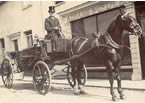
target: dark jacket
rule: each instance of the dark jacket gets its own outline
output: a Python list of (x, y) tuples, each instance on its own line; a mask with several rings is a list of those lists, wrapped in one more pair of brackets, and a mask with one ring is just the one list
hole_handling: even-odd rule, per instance
[(59, 20), (55, 17), (53, 16), (49, 16), (49, 17), (45, 19), (45, 29), (47, 32), (51, 32), (56, 29), (54, 28), (57, 27), (58, 27), (59, 30), (60, 28)]
[[(47, 32), (47, 36), (45, 37), (49, 38), (53, 37), (51, 36), (60, 37), (60, 33), (59, 32), (61, 31), (61, 27), (59, 21), (56, 17), (52, 16), (49, 16), (49, 17), (45, 19), (45, 29)], [(56, 30), (56, 28), (57, 28), (57, 29)]]

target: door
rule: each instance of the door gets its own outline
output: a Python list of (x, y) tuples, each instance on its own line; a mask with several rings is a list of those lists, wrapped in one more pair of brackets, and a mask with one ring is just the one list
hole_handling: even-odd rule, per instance
[(143, 78), (145, 79), (145, 8), (144, 10), (145, 6), (145, 2), (135, 2), (136, 13), (137, 19), (140, 24), (142, 28), (143, 34), (139, 40), (140, 50), (141, 59), (142, 73)]

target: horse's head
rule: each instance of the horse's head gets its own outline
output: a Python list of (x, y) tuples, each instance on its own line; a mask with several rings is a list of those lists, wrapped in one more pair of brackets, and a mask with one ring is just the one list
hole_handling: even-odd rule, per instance
[(120, 17), (120, 18), (122, 22), (122, 28), (128, 31), (130, 33), (128, 34), (133, 34), (140, 37), (141, 33), (142, 35), (142, 30), (140, 26), (137, 22), (135, 18), (128, 13), (125, 14)]

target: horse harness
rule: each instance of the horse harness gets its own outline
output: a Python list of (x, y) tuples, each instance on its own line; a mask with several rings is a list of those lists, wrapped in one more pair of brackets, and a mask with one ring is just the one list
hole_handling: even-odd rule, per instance
[[(92, 39), (91, 47), (87, 50), (78, 55), (78, 57), (82, 56), (87, 53), (93, 49), (97, 47), (99, 51), (99, 47), (104, 47), (110, 49), (116, 49), (114, 50), (119, 49), (120, 49), (121, 46), (114, 42), (110, 36), (109, 33), (105, 32), (107, 33), (97, 34), (101, 36), (97, 36), (97, 37)], [(73, 44), (72, 42), (74, 42), (75, 45), (78, 45), (76, 44), (80, 41), (78, 40), (83, 40), (83, 43), (82, 41), (77, 51), (77, 53), (80, 49), (81, 51), (81, 49), (89, 40), (89, 39), (85, 37), (80, 37), (78, 36), (74, 38), (70, 41), (70, 51), (72, 56), (76, 56), (76, 54), (74, 54), (73, 49), (72, 43)]]

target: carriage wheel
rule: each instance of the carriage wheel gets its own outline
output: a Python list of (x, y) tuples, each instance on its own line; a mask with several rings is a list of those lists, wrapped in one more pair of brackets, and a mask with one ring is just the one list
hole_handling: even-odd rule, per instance
[(47, 64), (46, 63), (42, 61), (39, 61), (34, 65), (32, 73), (34, 87), (39, 93), (43, 95), (47, 94), (51, 87), (51, 78), (50, 71)]
[[(68, 66), (67, 73), (67, 79), (71, 87), (74, 88), (75, 84), (73, 78), (72, 77), (72, 73), (71, 66)], [(84, 85), (85, 85), (85, 84), (87, 80), (87, 71), (85, 65), (83, 65), (83, 67), (81, 71), (81, 84)]]
[(4, 59), (2, 63), (1, 70), (1, 72), (2, 80), (6, 88), (12, 88), (13, 82), (13, 74), (11, 65), (9, 60), (8, 59)]

